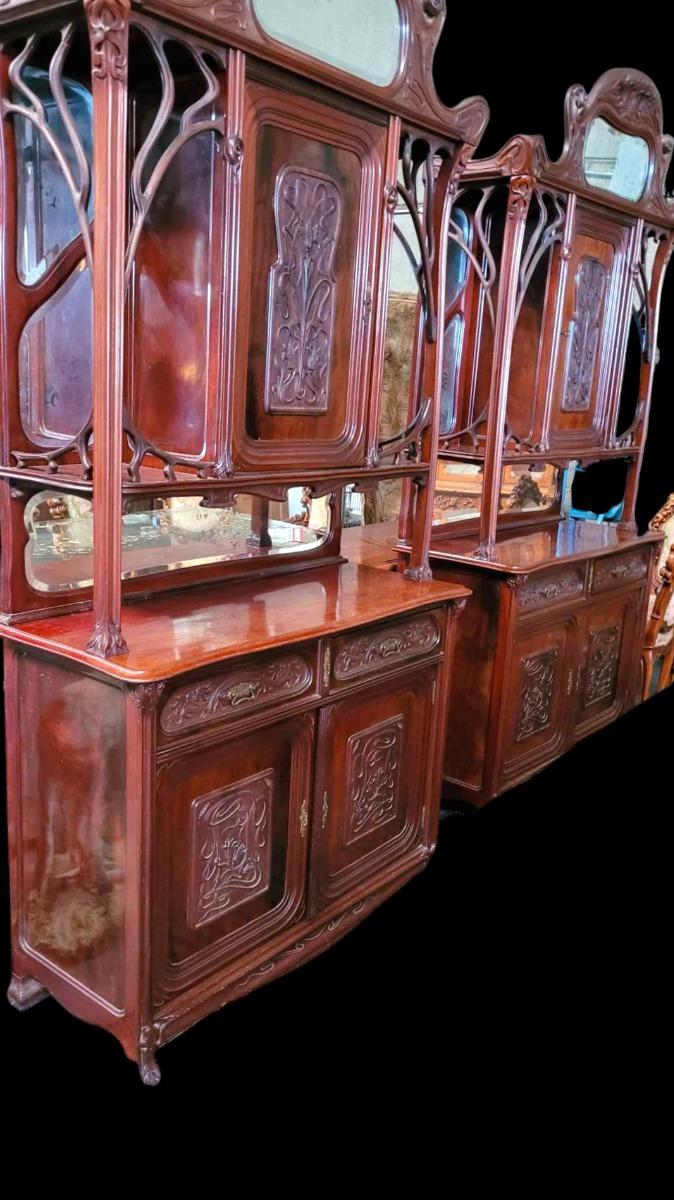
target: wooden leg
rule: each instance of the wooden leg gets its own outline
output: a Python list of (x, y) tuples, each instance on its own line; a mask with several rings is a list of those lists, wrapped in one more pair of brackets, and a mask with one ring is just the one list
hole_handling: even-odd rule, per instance
[(152, 1026), (143, 1027), (140, 1041), (138, 1063), (142, 1082), (148, 1086), (155, 1086), (159, 1084), (161, 1077), (161, 1073), (156, 1061), (154, 1037)]
[(663, 659), (658, 687), (658, 691), (663, 690), (671, 685), (673, 681), (674, 663), (674, 637)]
[(647, 649), (642, 652), (642, 701), (648, 700), (650, 696), (650, 690), (652, 685), (653, 667), (654, 666), (653, 659), (654, 657), (652, 649)]
[(48, 990), (34, 978), (29, 976), (20, 976), (13, 974), (7, 993), (9, 1003), (20, 1012), (25, 1012), (50, 996)]

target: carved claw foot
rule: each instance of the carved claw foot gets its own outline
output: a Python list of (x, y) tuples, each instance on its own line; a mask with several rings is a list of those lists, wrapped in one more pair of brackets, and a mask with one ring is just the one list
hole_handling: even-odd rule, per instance
[(138, 1066), (142, 1082), (147, 1086), (157, 1086), (161, 1078), (161, 1073), (155, 1057), (155, 1048), (151, 1027), (142, 1029), (139, 1050)]
[(13, 974), (7, 993), (7, 997), (11, 1005), (20, 1012), (25, 1012), (48, 997), (49, 993), (45, 987), (32, 977), (28, 976), (23, 977)]

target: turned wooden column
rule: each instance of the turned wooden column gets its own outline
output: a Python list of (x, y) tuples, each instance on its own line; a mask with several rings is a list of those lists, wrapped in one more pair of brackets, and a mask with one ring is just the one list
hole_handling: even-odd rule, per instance
[(93, 173), (95, 198), (93, 292), (94, 313), (93, 320), (94, 355), (93, 366), (94, 496), (94, 632), (88, 648), (105, 659), (128, 650), (121, 631), (121, 605), (122, 435), (123, 413), (125, 262), (127, 184), (127, 89), (130, 0), (83, 0), (91, 42), (94, 137)]
[(485, 455), (479, 541), (474, 557), (488, 560), (493, 559), (500, 501), (502, 467), (512, 346), (515, 328), (520, 263), (524, 233), (534, 182), (529, 176), (516, 176), (511, 181), (504, 235), (495, 326), (488, 415), (487, 442), (491, 452)]

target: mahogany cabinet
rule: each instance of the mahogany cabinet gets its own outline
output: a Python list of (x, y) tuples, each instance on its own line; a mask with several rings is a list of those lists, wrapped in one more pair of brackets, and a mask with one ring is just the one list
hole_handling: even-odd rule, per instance
[(435, 578), (464, 582), (471, 590), (458, 642), (446, 742), (444, 776), (451, 796), (479, 806), (541, 770), (575, 743), (605, 725), (640, 701), (640, 636), (645, 619), (657, 539), (620, 539), (612, 529), (603, 543), (592, 548), (579, 537), (574, 554), (540, 565), (532, 545), (532, 567), (515, 572), (503, 561), (488, 573), (465, 562), (458, 566), (436, 561)]
[[(80, 653), (77, 660), (60, 657), (36, 621), (5, 646), (13, 921), (13, 1004), (25, 1009), (49, 992), (75, 1014), (111, 1030), (139, 1063), (145, 1083), (158, 1081), (154, 1050), (207, 1013), (318, 954), (425, 864), (435, 845), (446, 699), (456, 616), (464, 604), (464, 590), (429, 584), (412, 587), (394, 575), (345, 565), (326, 594), (319, 574), (306, 581), (309, 598), (289, 644), (251, 652), (261, 633), (222, 632), (217, 652), (209, 646), (202, 667), (149, 679), (140, 652), (125, 664)], [(177, 659), (192, 654), (213, 598), (201, 593), (168, 618), (161, 637), (174, 637)], [(365, 571), (377, 619), (362, 626), (352, 598)], [(264, 604), (266, 588), (240, 584), (230, 603)], [(138, 631), (149, 633), (153, 617), (138, 605)], [(180, 632), (189, 613), (191, 648)]]

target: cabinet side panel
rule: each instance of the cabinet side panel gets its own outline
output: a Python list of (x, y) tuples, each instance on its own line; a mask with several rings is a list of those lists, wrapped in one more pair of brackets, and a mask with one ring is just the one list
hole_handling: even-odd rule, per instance
[(19, 655), (20, 800), (19, 813), (19, 939), (25, 951), (44, 960), (115, 1009), (122, 1010), (124, 993), (123, 942), (125, 911), (125, 706), (122, 691), (101, 681), (80, 675), (54, 663)]
[(484, 786), (484, 772), (497, 642), (500, 588), (495, 582), (482, 578), (476, 573), (444, 568), (435, 563), (433, 573), (436, 580), (448, 580), (469, 587), (472, 591), (460, 620), (450, 684), (450, 696), (444, 777), (469, 788), (479, 790)]

